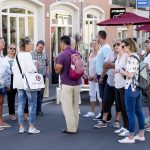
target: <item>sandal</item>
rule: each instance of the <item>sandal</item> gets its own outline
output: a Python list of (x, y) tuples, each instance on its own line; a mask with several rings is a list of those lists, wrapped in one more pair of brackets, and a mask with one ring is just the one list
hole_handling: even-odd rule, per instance
[(16, 121), (17, 119), (16, 115), (10, 115), (10, 117), (12, 121)]

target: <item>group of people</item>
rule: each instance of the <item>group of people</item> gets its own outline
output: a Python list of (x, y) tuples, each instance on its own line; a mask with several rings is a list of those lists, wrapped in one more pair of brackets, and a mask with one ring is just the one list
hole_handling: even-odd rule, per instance
[[(36, 129), (34, 125), (35, 117), (35, 115), (39, 116), (43, 116), (43, 113), (41, 109), (41, 106), (43, 98), (44, 89), (41, 89), (37, 91), (28, 91), (24, 90), (23, 83), (23, 79), (22, 73), (29, 73), (36, 72), (37, 72), (43, 75), (44, 82), (48, 73), (49, 62), (48, 58), (43, 50), (45, 46), (45, 42), (41, 40), (37, 42), (37, 44), (35, 50), (36, 51), (32, 51), (32, 43), (30, 39), (31, 38), (26, 37), (20, 40), (20, 49), (17, 53), (17, 49), (16, 44), (12, 43), (13, 44), (8, 45), (7, 51), (7, 55), (4, 57), (2, 52), (5, 47), (5, 43), (3, 38), (0, 38), (0, 92), (0, 130), (4, 130), (4, 128), (12, 127), (11, 126), (11, 125), (5, 122), (2, 116), (3, 112), (4, 96), (7, 95), (9, 113), (10, 117), (10, 119), (14, 121), (18, 119), (19, 127), (19, 133), (24, 133), (27, 131), (24, 125), (24, 120), (29, 121), (29, 126), (28, 133), (34, 134), (35, 133), (40, 133), (40, 130)], [(18, 115), (15, 114), (15, 104), (16, 94), (18, 97)], [(19, 67), (17, 61), (18, 61), (22, 70), (21, 74)]]
[[(120, 39), (113, 42), (113, 48), (106, 42), (107, 34), (104, 30), (98, 31), (98, 38), (93, 40), (92, 39), (91, 47), (92, 51), (90, 52), (86, 68), (86, 72), (89, 80), (89, 91), (91, 106), (90, 111), (83, 117), (92, 117), (99, 122), (93, 127), (98, 128), (107, 127), (107, 123), (111, 121), (112, 116), (111, 111), (112, 106), (115, 102), (116, 110), (116, 115), (114, 127), (118, 129), (113, 131), (120, 136), (126, 137), (118, 141), (120, 143), (135, 143), (136, 140), (141, 141), (145, 141), (145, 137), (144, 132), (145, 130), (144, 117), (141, 104), (142, 98), (141, 90), (138, 84), (139, 75), (140, 57), (137, 53), (137, 47), (136, 43), (132, 38)], [(2, 116), (3, 109), (4, 97), (7, 94), (9, 113), (12, 120), (16, 120), (18, 117), (19, 127), (19, 133), (24, 133), (27, 131), (24, 125), (25, 113), (26, 115), (25, 106), (29, 109), (27, 120), (29, 121), (29, 126), (28, 133), (40, 133), (40, 130), (36, 129), (34, 123), (35, 119), (35, 115), (43, 115), (41, 107), (44, 89), (37, 91), (28, 91), (24, 89), (22, 75), (18, 65), (18, 61), (23, 73), (29, 72), (27, 73), (37, 72), (43, 75), (44, 81), (48, 73), (48, 69), (49, 61), (46, 55), (43, 51), (45, 44), (42, 40), (38, 41), (36, 47), (35, 51), (32, 51), (32, 44), (30, 39), (27, 37), (20, 40), (20, 49), (16, 54), (16, 45), (11, 43), (8, 47), (7, 54), (4, 58), (1, 53), (0, 60), (0, 130), (11, 126), (5, 122)], [(68, 36), (65, 35), (61, 37), (60, 42), (61, 51), (58, 56), (54, 58), (54, 64), (55, 72), (60, 75), (60, 100), (63, 112), (66, 122), (66, 128), (61, 132), (69, 134), (74, 134), (78, 132), (79, 116), (80, 90), (82, 82), (80, 78), (75, 80), (70, 78), (69, 72), (71, 65), (71, 60), (72, 54), (78, 55), (82, 58), (81, 54), (75, 49), (75, 41)], [(147, 63), (150, 69), (150, 39), (146, 39), (145, 44), (146, 52), (142, 55), (143, 62)], [(134, 134), (135, 130), (135, 115), (138, 117), (139, 131), (137, 135)], [(16, 93), (18, 96), (18, 116), (15, 116), (15, 99)], [(95, 106), (97, 98), (99, 102), (99, 114), (95, 116)], [(0, 38), (0, 53), (4, 48), (5, 44), (3, 38)], [(121, 116), (123, 120), (123, 125), (121, 128), (120, 121)], [(147, 97), (149, 98), (149, 89), (148, 87)]]
[[(98, 123), (93, 127), (100, 128), (107, 127), (107, 123), (110, 122), (112, 117), (111, 110), (112, 105), (115, 103), (116, 109), (116, 117), (114, 127), (118, 129), (113, 132), (120, 136), (125, 137), (117, 142), (122, 143), (135, 143), (136, 140), (141, 141), (145, 141), (145, 137), (144, 133), (145, 129), (144, 116), (142, 111), (142, 107), (141, 103), (142, 99), (141, 88), (138, 86), (139, 78), (140, 57), (137, 53), (138, 48), (136, 42), (132, 38), (120, 39), (113, 42), (113, 50), (110, 45), (106, 43), (107, 34), (104, 30), (98, 31), (98, 39), (93, 40), (91, 44), (92, 50), (89, 57), (86, 70), (89, 81), (89, 91), (91, 106), (90, 111), (83, 117), (95, 117), (94, 120), (98, 120)], [(72, 134), (77, 133), (79, 118), (78, 108), (79, 110), (78, 102), (79, 98), (80, 90), (81, 79), (77, 80), (71, 80), (68, 73), (70, 68), (71, 55), (77, 52), (71, 48), (71, 40), (69, 36), (64, 36), (60, 39), (61, 43), (61, 53), (55, 59), (55, 71), (60, 74), (60, 79), (61, 83), (60, 86), (61, 90), (60, 95), (60, 99), (62, 107), (66, 122), (66, 129), (63, 130), (63, 134), (64, 133)], [(148, 64), (148, 67), (150, 67), (150, 38), (145, 42), (146, 51), (142, 61)], [(138, 134), (134, 135), (135, 129), (135, 114), (137, 117), (139, 126), (139, 130)], [(98, 115), (95, 116), (95, 105), (98, 98), (100, 107), (100, 111)], [(123, 125), (121, 128), (120, 121), (121, 116), (123, 120)], [(71, 53), (69, 58), (69, 52)], [(148, 94), (146, 98), (149, 98)], [(147, 131), (149, 130), (147, 127)]]

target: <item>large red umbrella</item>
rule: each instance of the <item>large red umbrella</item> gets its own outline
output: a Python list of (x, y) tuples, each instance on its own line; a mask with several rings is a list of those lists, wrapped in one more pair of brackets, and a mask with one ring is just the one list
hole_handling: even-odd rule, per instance
[(142, 17), (137, 15), (133, 13), (132, 13), (127, 12), (123, 14), (118, 16), (119, 17), (109, 19), (101, 22), (97, 23), (97, 25), (102, 26), (115, 26), (130, 25), (137, 25), (146, 24), (150, 24), (150, 19), (148, 18)]
[(150, 24), (147, 24), (136, 28), (137, 32), (138, 31), (150, 32)]

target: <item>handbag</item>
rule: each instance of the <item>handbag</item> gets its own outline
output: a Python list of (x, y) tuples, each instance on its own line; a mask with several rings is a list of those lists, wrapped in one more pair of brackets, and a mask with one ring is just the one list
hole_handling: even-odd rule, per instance
[(24, 90), (33, 91), (37, 91), (43, 89), (41, 88), (45, 88), (44, 80), (42, 75), (38, 73), (23, 73), (18, 59), (18, 55), (17, 54), (16, 59), (21, 75), (22, 75), (23, 82), (23, 86)]

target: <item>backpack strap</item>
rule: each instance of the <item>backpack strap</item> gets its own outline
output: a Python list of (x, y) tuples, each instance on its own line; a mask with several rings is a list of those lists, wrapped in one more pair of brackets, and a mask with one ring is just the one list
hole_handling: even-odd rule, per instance
[(22, 76), (23, 77), (22, 69), (21, 68), (18, 58), (18, 53), (16, 56), (16, 61), (19, 69)]
[(140, 64), (140, 59), (136, 56), (134, 55), (129, 56), (135, 58)]

